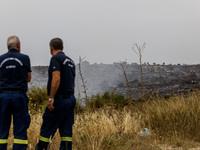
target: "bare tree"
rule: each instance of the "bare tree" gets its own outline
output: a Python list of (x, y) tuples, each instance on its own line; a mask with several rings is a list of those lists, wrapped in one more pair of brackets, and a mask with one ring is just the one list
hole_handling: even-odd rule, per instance
[(77, 99), (80, 100), (81, 99), (81, 95), (79, 86), (79, 82), (78, 79), (76, 79), (77, 85), (78, 96)]
[(126, 65), (125, 66), (123, 62), (119, 62), (118, 65), (119, 63), (119, 67), (117, 64), (116, 67), (118, 67), (121, 71), (122, 69), (126, 82), (126, 83), (128, 90), (130, 101), (132, 98), (132, 94), (129, 82), (127, 76), (126, 71), (128, 67), (128, 64), (126, 62), (125, 60)]
[(145, 48), (145, 43), (141, 46), (137, 44), (135, 44), (132, 48), (135, 53), (139, 56), (140, 69), (141, 77), (141, 89), (140, 87), (141, 96), (143, 96), (144, 90), (143, 84), (144, 84), (143, 78), (143, 74), (142, 59), (142, 54)]
[(81, 65), (83, 61), (85, 58), (82, 59), (79, 55), (79, 61), (78, 66), (79, 70), (79, 74), (82, 82), (83, 92), (85, 96), (85, 100), (86, 106), (87, 107), (89, 103), (87, 92), (88, 89), (86, 87), (87, 80), (86, 82), (85, 79), (83, 76), (82, 69), (81, 70)]

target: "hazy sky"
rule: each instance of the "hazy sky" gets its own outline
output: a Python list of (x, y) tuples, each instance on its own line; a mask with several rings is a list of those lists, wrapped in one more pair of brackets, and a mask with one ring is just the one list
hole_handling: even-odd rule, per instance
[(77, 65), (79, 56), (83, 57), (91, 63), (105, 63), (109, 64), (116, 62), (127, 60), (129, 62), (138, 62), (138, 58), (131, 48), (134, 43), (141, 44), (146, 43), (146, 47), (143, 53), (143, 62), (158, 63), (175, 64), (179, 63), (194, 64), (200, 64), (200, 0), (16, 0), (0, 0), (0, 52), (1, 54), (7, 51), (6, 45), (7, 37), (11, 35), (16, 35), (20, 38), (22, 46), (22, 52), (30, 56), (32, 65), (48, 65), (51, 56), (49, 52), (49, 41), (55, 37), (59, 37), (63, 39), (64, 43), (64, 52), (72, 58)]

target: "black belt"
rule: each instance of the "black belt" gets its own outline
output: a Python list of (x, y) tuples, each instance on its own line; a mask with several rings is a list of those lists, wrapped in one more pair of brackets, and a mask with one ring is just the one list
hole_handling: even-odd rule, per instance
[(13, 94), (25, 93), (25, 91), (21, 90), (0, 90), (0, 93), (15, 93)]
[(58, 94), (60, 95), (55, 95), (55, 97), (53, 98), (58, 99), (60, 98), (65, 99), (69, 98), (74, 95), (64, 94)]

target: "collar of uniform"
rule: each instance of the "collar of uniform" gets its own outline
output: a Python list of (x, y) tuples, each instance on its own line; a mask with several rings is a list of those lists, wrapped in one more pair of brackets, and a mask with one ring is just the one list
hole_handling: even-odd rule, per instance
[(64, 54), (64, 52), (63, 52), (59, 52), (55, 55)]
[(64, 52), (59, 52), (56, 54), (64, 54)]
[(16, 49), (11, 49), (7, 52), (20, 52)]

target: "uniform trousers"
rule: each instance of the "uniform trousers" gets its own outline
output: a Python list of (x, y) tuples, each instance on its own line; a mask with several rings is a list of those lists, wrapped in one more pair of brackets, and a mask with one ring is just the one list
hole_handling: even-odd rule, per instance
[(59, 131), (61, 139), (60, 150), (71, 150), (72, 148), (72, 126), (74, 122), (74, 110), (76, 103), (76, 99), (73, 95), (66, 98), (61, 95), (57, 97), (59, 98), (55, 98), (54, 103), (54, 110), (52, 111), (49, 110), (47, 106), (46, 109), (43, 115), (43, 122), (41, 128), (40, 136), (38, 146), (37, 144), (36, 150), (47, 150), (48, 145), (50, 140), (54, 135), (57, 129), (59, 129)]
[(5, 93), (0, 92), (0, 150), (6, 150), (7, 148), (8, 139), (9, 131), (11, 123), (11, 117), (13, 114), (13, 123), (14, 139), (13, 150), (26, 150), (28, 144), (27, 135), (27, 130), (30, 124), (30, 116), (28, 112), (28, 99), (26, 93), (27, 92), (17, 93), (12, 91), (8, 91)]

